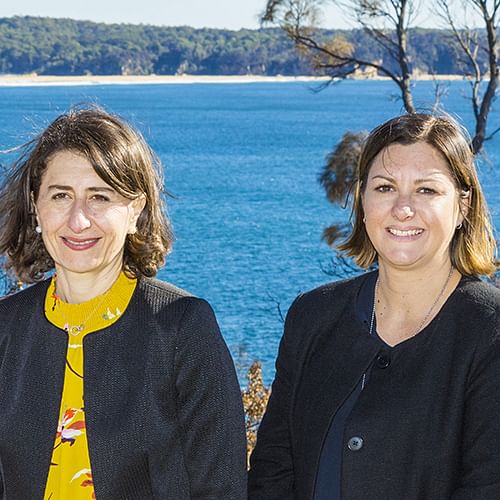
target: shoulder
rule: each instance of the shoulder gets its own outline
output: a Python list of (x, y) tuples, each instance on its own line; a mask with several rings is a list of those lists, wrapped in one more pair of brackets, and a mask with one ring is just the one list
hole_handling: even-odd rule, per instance
[(467, 278), (462, 279), (454, 294), (455, 298), (451, 305), (448, 330), (452, 333), (459, 350), (465, 353), (464, 359), (471, 359), (468, 365), (468, 379), (470, 384), (477, 384), (476, 387), (482, 386), (487, 387), (493, 384), (498, 388), (498, 375), (500, 367), (500, 291), (492, 285), (478, 279)]
[(138, 288), (148, 295), (157, 295), (166, 299), (170, 298), (174, 300), (179, 298), (188, 297), (193, 297), (192, 294), (170, 283), (154, 278), (141, 277), (138, 281)]
[(306, 324), (311, 322), (315, 323), (319, 321), (332, 321), (346, 306), (354, 304), (354, 300), (357, 296), (362, 285), (374, 273), (370, 272), (352, 278), (329, 283), (323, 285), (300, 295), (296, 298), (289, 310), (290, 319), (301, 318)]
[(483, 333), (492, 332), (498, 337), (498, 324), (500, 321), (500, 290), (488, 283), (475, 278), (463, 277), (454, 294), (454, 299), (450, 305), (452, 314), (457, 318), (457, 322), (468, 329), (473, 335), (477, 335), (481, 330)]
[(285, 329), (280, 348), (281, 357), (297, 358), (299, 354), (307, 351), (307, 345), (324, 332), (329, 332), (341, 318), (343, 313), (347, 307), (351, 307), (354, 312), (356, 298), (361, 286), (369, 277), (372, 273), (365, 273), (354, 278), (328, 283), (300, 295), (295, 299), (288, 312), (285, 323)]
[(45, 280), (14, 293), (0, 298), (0, 339), (13, 334), (21, 327), (26, 324), (27, 318), (31, 317), (33, 311), (39, 311), (43, 316), (43, 309), (46, 292), (51, 280)]
[(136, 292), (156, 313), (166, 307), (171, 306), (175, 308), (180, 307), (184, 307), (191, 303), (202, 300), (194, 296), (190, 293), (170, 283), (154, 278), (149, 278), (143, 277), (138, 280), (138, 284)]
[(169, 283), (153, 278), (141, 278), (138, 283), (137, 292), (142, 303), (139, 308), (146, 308), (161, 322), (166, 320), (170, 324), (184, 325), (187, 323), (197, 323), (201, 331), (204, 323), (216, 325), (215, 315), (211, 306), (207, 301)]
[(460, 332), (459, 339), (466, 347), (476, 346), (475, 348), (486, 353), (494, 346), (496, 352), (500, 347), (500, 290), (490, 284), (475, 278), (463, 277), (453, 295), (454, 300), (450, 302), (448, 314), (451, 314), (450, 322), (456, 325), (456, 330)]
[(367, 278), (375, 272), (367, 272), (352, 278), (337, 281), (324, 284), (316, 288), (306, 292), (301, 295), (305, 300), (329, 300), (332, 296), (348, 294), (349, 295), (356, 294), (359, 290), (361, 286)]
[(488, 310), (492, 312), (498, 312), (500, 307), (500, 290), (491, 284), (476, 278), (463, 277), (456, 291), (456, 293), (460, 308), (466, 308), (466, 313), (476, 309)]
[(138, 290), (142, 297), (143, 302), (139, 304), (139, 314), (146, 314), (157, 325), (160, 332), (172, 332), (172, 336), (160, 335), (164, 341), (167, 337), (174, 343), (176, 364), (177, 368), (189, 366), (193, 363), (200, 365), (210, 358), (214, 361), (211, 365), (213, 369), (221, 369), (227, 365), (232, 367), (232, 362), (220, 330), (212, 307), (206, 300), (198, 297), (169, 283), (154, 279), (144, 278), (139, 281)]
[(45, 298), (46, 292), (50, 283), (50, 279), (47, 279), (32, 285), (30, 285), (17, 292), (0, 298), (0, 315), (19, 307), (23, 307), (27, 305), (32, 306), (34, 302), (41, 299), (43, 301)]

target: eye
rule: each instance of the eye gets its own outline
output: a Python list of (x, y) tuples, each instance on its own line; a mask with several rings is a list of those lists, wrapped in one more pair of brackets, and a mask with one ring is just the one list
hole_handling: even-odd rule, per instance
[(51, 199), (56, 200), (62, 200), (69, 199), (69, 194), (65, 192), (57, 192), (52, 195)]
[(103, 202), (109, 202), (110, 200), (111, 199), (107, 196), (102, 194), (94, 194), (91, 198), (92, 201)]
[(391, 192), (393, 189), (394, 188), (390, 185), (388, 184), (384, 184), (375, 187), (375, 191), (382, 193)]
[(430, 195), (435, 194), (438, 192), (434, 189), (429, 187), (420, 187), (418, 190), (419, 193)]

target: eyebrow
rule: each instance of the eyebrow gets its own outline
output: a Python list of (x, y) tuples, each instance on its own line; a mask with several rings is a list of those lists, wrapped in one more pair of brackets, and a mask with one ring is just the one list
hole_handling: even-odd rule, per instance
[[(444, 176), (446, 175), (441, 172), (436, 172), (432, 174), (431, 174), (426, 178), (420, 178), (415, 180), (415, 184), (419, 184), (431, 181), (438, 180), (434, 178), (437, 177)], [(392, 182), (394, 182), (395, 178), (393, 177), (381, 175), (380, 174), (372, 177), (370, 178), (373, 179), (381, 179), (386, 180)]]
[[(91, 187), (87, 188), (88, 191), (95, 192), (108, 192), (112, 193), (116, 192), (115, 190), (109, 187), (102, 187), (98, 186), (100, 187)], [(59, 190), (72, 191), (74, 187), (70, 186), (63, 185), (59, 185), (53, 184), (55, 185), (50, 185), (49, 184), (48, 189), (54, 189)]]

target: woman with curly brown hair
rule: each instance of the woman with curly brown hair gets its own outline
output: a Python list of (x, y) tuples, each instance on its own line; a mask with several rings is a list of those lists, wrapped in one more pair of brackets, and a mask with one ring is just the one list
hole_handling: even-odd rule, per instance
[(58, 117), (38, 138), (29, 144), (0, 189), (0, 253), (6, 258), (6, 269), (22, 281), (36, 284), (0, 301), (0, 497), (11, 499), (42, 498), (49, 499), (240, 499), (245, 498), (245, 450), (242, 405), (234, 367), (209, 304), (173, 286), (153, 279), (172, 245), (172, 234), (163, 207), (161, 165), (140, 134), (119, 118), (98, 108), (73, 110)]

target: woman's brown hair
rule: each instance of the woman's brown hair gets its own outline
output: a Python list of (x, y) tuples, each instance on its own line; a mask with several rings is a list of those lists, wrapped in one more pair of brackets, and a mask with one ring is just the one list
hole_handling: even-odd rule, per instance
[(362, 203), (362, 198), (369, 172), (375, 158), (384, 150), (393, 144), (408, 145), (422, 142), (431, 146), (440, 153), (447, 163), (452, 177), (460, 194), (460, 202), (468, 205), (462, 226), (456, 230), (450, 245), (450, 256), (453, 266), (466, 276), (492, 275), (496, 270), (496, 243), (493, 235), (489, 212), (479, 182), (469, 138), (466, 131), (449, 116), (436, 116), (429, 114), (408, 114), (393, 118), (377, 127), (368, 135), (358, 162), (352, 214), (353, 229), (346, 241), (339, 245), (339, 249), (343, 251), (362, 267), (367, 268), (377, 260), (377, 254), (367, 234), (363, 221), (364, 213)]
[(165, 212), (163, 190), (163, 169), (160, 161), (139, 133), (122, 119), (97, 107), (72, 110), (56, 118), (38, 137), (21, 147), (22, 153), (4, 179), (0, 191), (0, 254), (5, 256), (5, 267), (23, 282), (32, 282), (42, 279), (46, 273), (54, 268), (54, 263), (47, 251), (40, 236), (35, 231), (36, 221), (34, 209), (43, 175), (52, 156), (60, 151), (70, 151), (86, 158), (91, 164), (98, 176), (125, 198), (134, 199), (144, 195), (146, 204), (137, 222), (137, 232), (127, 235), (125, 244), (123, 269), (129, 276), (138, 277), (142, 275), (151, 277), (157, 273), (172, 245), (173, 237), (170, 224)]

